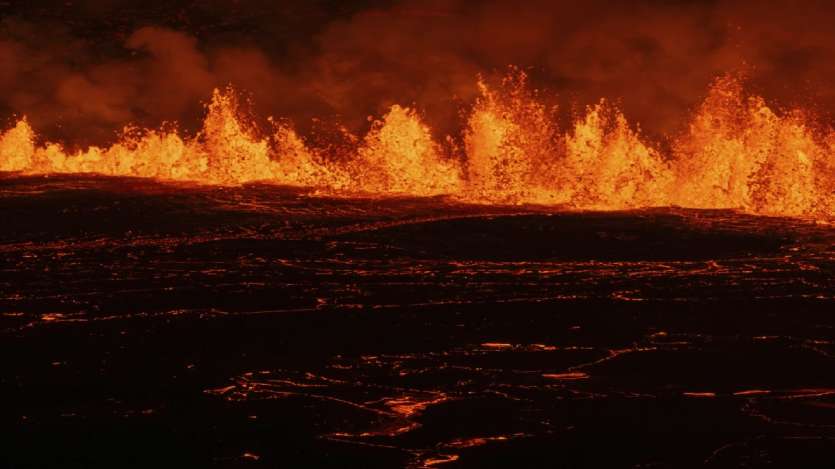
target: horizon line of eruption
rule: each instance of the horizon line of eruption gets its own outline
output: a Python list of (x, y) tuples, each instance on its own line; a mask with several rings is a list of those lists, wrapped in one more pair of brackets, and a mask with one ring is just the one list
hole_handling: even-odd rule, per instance
[(222, 185), (262, 181), (335, 192), (425, 196), (448, 195), (467, 202), (507, 204), (556, 204), (581, 209), (611, 210), (663, 206), (698, 208), (731, 208), (757, 214), (835, 219), (835, 130), (818, 131), (801, 111), (778, 114), (761, 97), (744, 95), (741, 82), (729, 76), (716, 81), (690, 121), (688, 129), (672, 141), (670, 152), (663, 153), (630, 126), (623, 113), (604, 101), (591, 107), (564, 132), (557, 127), (556, 110), (546, 107), (527, 85), (524, 72), (514, 71), (493, 89), (479, 80), (481, 93), (468, 117), (460, 146), (451, 139), (439, 144), (415, 109), (394, 104), (362, 139), (345, 133), (351, 145), (342, 149), (312, 147), (285, 121), (271, 119), (271, 134), (263, 137), (241, 111), (233, 88), (214, 91), (201, 132), (188, 138), (173, 130), (126, 128), (118, 142), (106, 148), (94, 147), (70, 153), (57, 143), (37, 144), (35, 132), (24, 117), (0, 135), (0, 170), (27, 174), (80, 173), (142, 177)]

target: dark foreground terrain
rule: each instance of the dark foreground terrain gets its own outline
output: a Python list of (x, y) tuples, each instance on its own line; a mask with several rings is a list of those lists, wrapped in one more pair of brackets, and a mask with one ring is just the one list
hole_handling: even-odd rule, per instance
[(197, 468), (202, 467), (834, 467), (835, 460), (835, 230), (803, 221), (754, 217), (727, 212), (671, 209), (616, 213), (561, 213), (534, 207), (473, 207), (439, 199), (334, 199), (264, 185), (232, 189), (180, 187), (137, 180), (82, 177), (4, 178), (0, 180), (0, 460), (7, 467)]

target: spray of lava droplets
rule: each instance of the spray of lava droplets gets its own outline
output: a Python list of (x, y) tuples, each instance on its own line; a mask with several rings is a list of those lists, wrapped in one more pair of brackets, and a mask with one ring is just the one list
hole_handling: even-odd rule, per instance
[(438, 142), (415, 109), (395, 105), (355, 144), (347, 158), (333, 158), (326, 150), (309, 147), (287, 122), (272, 119), (271, 135), (264, 135), (243, 112), (233, 88), (214, 91), (201, 132), (186, 138), (175, 130), (126, 128), (118, 142), (107, 148), (94, 147), (70, 153), (57, 143), (37, 143), (36, 134), (24, 117), (0, 136), (0, 170), (27, 174), (90, 173), (231, 185), (257, 181), (314, 188), (322, 192), (425, 196), (446, 195), (469, 202), (507, 204), (551, 204), (580, 209), (612, 210), (673, 205), (694, 208), (733, 208), (756, 214), (809, 217), (830, 221), (835, 215), (835, 132), (816, 130), (802, 112), (775, 113), (761, 97), (746, 96), (738, 80), (728, 77), (716, 80), (685, 132), (673, 139), (670, 152), (664, 153), (632, 127), (617, 109), (604, 101), (590, 107), (565, 131), (558, 128), (554, 110), (546, 107), (529, 87), (524, 73), (514, 69), (496, 88), (479, 82), (481, 94), (467, 117), (462, 147)]

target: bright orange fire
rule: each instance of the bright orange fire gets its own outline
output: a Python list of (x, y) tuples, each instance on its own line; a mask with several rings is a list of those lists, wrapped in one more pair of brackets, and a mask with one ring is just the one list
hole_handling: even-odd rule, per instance
[(762, 98), (745, 95), (739, 82), (729, 77), (717, 81), (692, 119), (687, 131), (672, 140), (672, 152), (663, 153), (631, 126), (617, 109), (603, 101), (591, 107), (565, 133), (558, 128), (554, 109), (547, 108), (526, 83), (524, 73), (514, 72), (494, 89), (480, 81), (481, 95), (468, 116), (462, 149), (448, 142), (439, 143), (414, 109), (393, 105), (364, 138), (350, 137), (356, 142), (349, 158), (331, 158), (325, 150), (311, 147), (286, 122), (274, 120), (272, 135), (264, 137), (242, 113), (234, 90), (214, 91), (201, 132), (187, 138), (176, 131), (126, 128), (119, 142), (107, 148), (94, 147), (69, 153), (58, 143), (36, 144), (36, 135), (25, 118), (0, 135), (0, 170), (27, 174), (93, 173), (232, 185), (255, 181), (310, 187), (329, 192), (420, 195), (425, 196), (444, 194), (470, 202), (559, 204), (579, 209), (620, 209), (672, 205), (696, 208), (735, 208), (751, 213), (833, 219), (835, 212), (835, 132), (815, 130), (801, 111), (780, 114), (769, 108)]

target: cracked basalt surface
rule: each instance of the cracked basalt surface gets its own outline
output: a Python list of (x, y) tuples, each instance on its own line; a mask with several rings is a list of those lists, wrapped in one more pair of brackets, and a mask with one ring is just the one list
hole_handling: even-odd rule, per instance
[(835, 257), (832, 228), (808, 221), (748, 216), (728, 211), (664, 209), (611, 213), (571, 213), (550, 208), (468, 206), (444, 199), (327, 198), (289, 189), (258, 185), (221, 189), (97, 177), (0, 178), (0, 214), (7, 222), (0, 236), (0, 335), (2, 444), (0, 461), (11, 467), (147, 467), (151, 465), (194, 467), (507, 467), (827, 467), (835, 458)]

